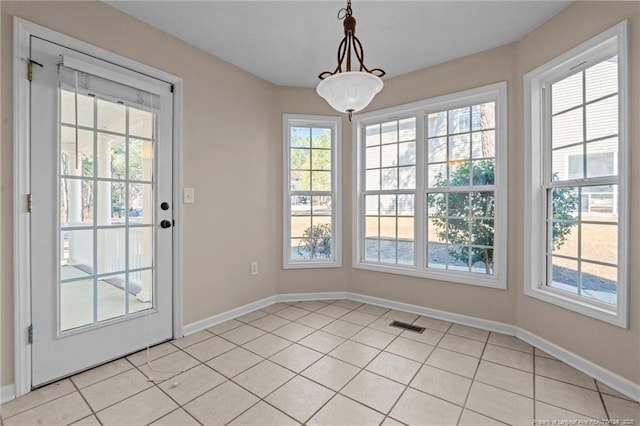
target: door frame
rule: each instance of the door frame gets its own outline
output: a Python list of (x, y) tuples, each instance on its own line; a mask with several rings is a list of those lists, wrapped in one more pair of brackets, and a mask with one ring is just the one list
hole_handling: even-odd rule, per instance
[[(29, 341), (28, 330), (31, 323), (31, 265), (30, 214), (27, 210), (31, 184), (30, 179), (30, 84), (26, 74), (30, 37), (35, 36), (94, 57), (164, 81), (173, 85), (173, 177), (172, 181), (174, 226), (173, 231), (173, 252), (172, 256), (173, 268), (172, 284), (173, 290), (173, 338), (181, 337), (183, 333), (183, 220), (182, 190), (183, 180), (182, 142), (183, 116), (183, 80), (179, 77), (159, 70), (82, 41), (14, 16), (13, 21), (13, 97), (14, 117), (13, 128), (14, 150), (13, 169), (14, 183), (13, 187), (14, 219), (13, 251), (14, 259), (14, 376), (15, 396), (19, 397), (31, 391), (31, 345)], [(34, 66), (34, 74), (38, 73), (38, 67)], [(33, 203), (37, 207), (37, 200)]]

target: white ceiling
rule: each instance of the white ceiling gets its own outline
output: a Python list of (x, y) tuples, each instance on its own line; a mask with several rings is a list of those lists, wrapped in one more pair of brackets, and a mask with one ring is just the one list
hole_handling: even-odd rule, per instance
[[(336, 68), (336, 56), (338, 44), (343, 35), (342, 22), (337, 19), (337, 11), (346, 5), (345, 1), (105, 1), (122, 11), (277, 85), (313, 87), (318, 83), (318, 73)], [(519, 40), (525, 35), (568, 5), (568, 1), (383, 1), (352, 0), (352, 10), (358, 24), (356, 33), (364, 47), (366, 65), (370, 68), (383, 68), (392, 77)]]

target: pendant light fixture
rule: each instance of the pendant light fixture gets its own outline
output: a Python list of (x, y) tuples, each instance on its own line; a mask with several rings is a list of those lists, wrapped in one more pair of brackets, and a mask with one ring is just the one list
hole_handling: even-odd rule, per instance
[[(355, 35), (356, 21), (352, 14), (351, 0), (347, 0), (347, 7), (340, 10), (337, 18), (343, 20), (344, 36), (338, 47), (338, 64), (333, 72), (325, 71), (318, 76), (321, 80), (317, 87), (317, 93), (327, 101), (331, 107), (341, 112), (348, 113), (351, 121), (352, 114), (366, 107), (383, 87), (383, 82), (380, 77), (386, 75), (384, 70), (377, 68), (369, 70), (364, 63), (364, 52), (361, 42)], [(357, 70), (352, 70), (352, 59), (353, 55), (358, 60)], [(345, 67), (343, 71), (343, 61)]]

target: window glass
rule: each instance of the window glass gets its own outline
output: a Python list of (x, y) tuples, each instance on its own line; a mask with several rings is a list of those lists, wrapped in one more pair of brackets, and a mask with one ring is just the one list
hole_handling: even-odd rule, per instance
[(357, 172), (356, 190), (358, 198), (353, 246), (356, 251), (355, 268), (414, 276), (467, 284), (501, 288), (506, 287), (506, 219), (506, 191), (506, 176), (499, 167), (504, 167), (506, 92), (506, 83), (492, 85), (413, 104), (410, 108), (401, 106), (355, 117), (357, 156), (353, 159)]
[[(427, 267), (492, 275), (494, 271), (494, 264), (495, 136), (495, 101), (432, 113), (428, 115), (427, 144), (428, 189), (426, 197), (428, 214), (427, 223), (426, 263)], [(431, 124), (444, 120), (450, 123), (447, 132)], [(472, 125), (467, 124), (470, 116)], [(478, 191), (481, 187), (487, 190)]]
[[(286, 173), (288, 192), (286, 198), (288, 205), (285, 221), (285, 267), (298, 267), (320, 262), (327, 263), (336, 262), (336, 246), (337, 242), (335, 205), (337, 200), (335, 179), (338, 177), (335, 166), (336, 134), (334, 124), (323, 122), (314, 123), (310, 120), (294, 118), (285, 121), (286, 143), (288, 166)], [(302, 120), (306, 124), (297, 124)]]
[[(416, 186), (416, 118), (412, 117), (398, 120), (387, 121), (365, 127), (367, 145), (364, 156), (365, 176), (365, 219), (364, 258), (370, 261), (389, 264), (414, 265), (414, 193)], [(375, 146), (373, 142), (375, 134)]]
[[(547, 229), (547, 286), (612, 305), (617, 304), (618, 222), (617, 202), (618, 198), (617, 174), (618, 134), (618, 112), (617, 55), (570, 75), (551, 85), (551, 139), (549, 145), (551, 163), (547, 168), (551, 174), (550, 179), (552, 183), (545, 192), (548, 206)], [(592, 179), (605, 179), (605, 185)], [(571, 180), (571, 185), (562, 182)]]

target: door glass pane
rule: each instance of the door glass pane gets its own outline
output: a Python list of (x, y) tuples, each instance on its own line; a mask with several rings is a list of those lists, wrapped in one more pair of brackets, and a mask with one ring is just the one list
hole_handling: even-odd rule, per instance
[(111, 319), (125, 315), (125, 274), (117, 274), (98, 278), (97, 283), (97, 298), (98, 302), (97, 311), (97, 320), (102, 321)]
[(147, 225), (153, 223), (152, 204), (153, 206), (152, 185), (150, 184), (129, 184), (129, 224), (143, 224)]
[(153, 138), (153, 114), (150, 112), (131, 108), (129, 112), (129, 134), (132, 136), (136, 136), (149, 139)]
[(151, 182), (153, 177), (153, 146), (151, 141), (149, 141), (138, 139), (129, 139), (129, 179)]
[(93, 323), (94, 309), (93, 301), (94, 299), (93, 293), (94, 291), (93, 278), (75, 281), (64, 282), (60, 285), (61, 301), (61, 315), (60, 319), (62, 331), (73, 329)]
[(60, 106), (61, 160), (59, 182), (60, 227), (59, 314), (61, 332), (153, 308), (155, 243), (154, 200), (155, 183), (153, 171), (155, 166), (154, 113), (136, 109), (127, 105), (97, 98), (79, 97), (77, 114), (80, 127), (76, 128), (75, 94), (61, 89)]
[(125, 138), (123, 137), (105, 133), (98, 133), (97, 141), (98, 161), (98, 177), (105, 178), (122, 179), (126, 178), (125, 173), (126, 151)]
[(97, 190), (95, 203), (97, 212), (97, 218), (96, 222), (98, 226), (109, 226), (113, 225), (122, 226), (126, 223), (125, 211), (126, 205), (126, 186), (124, 182), (108, 180), (102, 180), (95, 183)]
[(129, 251), (129, 263), (128, 268), (129, 270), (134, 269), (149, 268), (153, 266), (153, 227), (137, 227), (133, 228), (129, 228), (129, 235), (128, 239)]
[(126, 125), (127, 107), (124, 105), (104, 100), (97, 100), (97, 107), (98, 129), (112, 132), (125, 133), (126, 129)]
[(113, 229), (97, 229), (97, 273), (102, 274), (116, 272), (126, 270), (125, 259), (126, 228), (117, 228)]
[(76, 141), (76, 128), (63, 125), (60, 130), (61, 160), (60, 169), (61, 175), (92, 177), (94, 174), (94, 157), (93, 150), (94, 132), (82, 129), (78, 129), (77, 133), (78, 137)]
[(68, 228), (62, 230), (60, 244), (61, 264), (60, 274), (62, 281), (83, 276), (91, 276), (93, 265), (93, 234), (92, 230), (71, 230)]
[[(78, 125), (85, 127), (93, 127), (94, 114), (93, 113), (94, 98), (89, 96), (78, 94), (77, 98), (78, 106)], [(61, 90), (61, 122), (68, 124), (75, 125), (75, 105), (76, 99), (74, 91)]]
[(93, 204), (93, 180), (62, 178), (60, 188), (60, 222), (62, 228), (77, 226), (92, 226), (94, 209)]
[[(129, 283), (130, 291), (128, 305), (129, 313), (133, 313), (152, 308), (153, 292), (153, 269), (146, 269), (148, 270), (136, 271), (129, 273)], [(136, 291), (135, 295), (130, 292), (132, 291)]]

